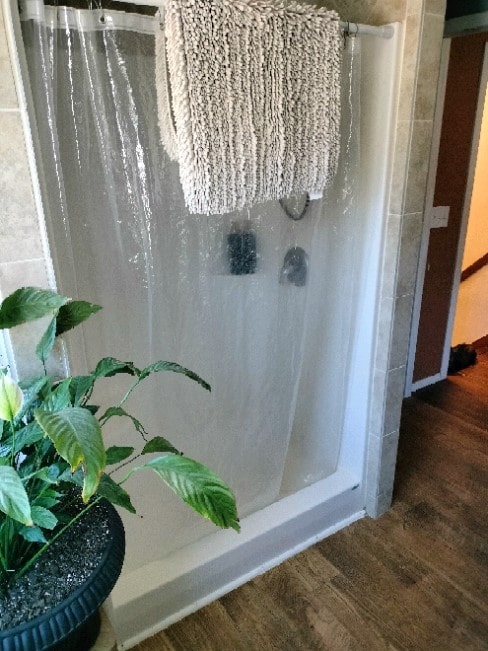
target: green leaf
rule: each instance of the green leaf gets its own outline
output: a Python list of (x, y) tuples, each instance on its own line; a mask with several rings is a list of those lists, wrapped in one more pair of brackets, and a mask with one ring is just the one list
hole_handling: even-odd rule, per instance
[(113, 480), (110, 476), (103, 474), (101, 478), (99, 488), (97, 492), (100, 495), (104, 497), (112, 503), (125, 509), (132, 513), (137, 513), (131, 502), (130, 497), (126, 491)]
[(34, 444), (41, 440), (44, 436), (43, 432), (39, 425), (34, 421), (33, 421), (16, 432), (15, 443), (15, 448), (14, 452), (16, 453), (20, 451), (26, 447)]
[(111, 465), (123, 461), (131, 456), (134, 452), (134, 447), (111, 446), (106, 451), (106, 465)]
[(134, 365), (132, 362), (121, 361), (111, 357), (101, 359), (92, 375), (96, 378), (107, 377), (111, 377), (117, 374), (121, 374), (122, 373), (134, 376), (139, 376), (140, 372)]
[(45, 364), (51, 352), (54, 345), (56, 332), (56, 320), (54, 317), (50, 322), (48, 327), (38, 344), (36, 348), (36, 354), (43, 364)]
[(34, 524), (44, 529), (52, 530), (57, 526), (58, 521), (55, 515), (50, 511), (48, 509), (38, 505), (33, 505), (31, 508), (32, 517)]
[(140, 373), (140, 381), (154, 372), (169, 371), (183, 375), (196, 382), (208, 391), (212, 391), (210, 385), (194, 372), (174, 362), (162, 361), (158, 361), (143, 369)]
[(129, 418), (133, 423), (136, 430), (145, 438), (147, 434), (141, 422), (137, 419), (126, 412), (123, 408), (119, 407), (109, 407), (106, 411), (100, 419), (100, 420), (105, 422), (114, 416), (125, 417)]
[(81, 468), (78, 468), (73, 474), (68, 466), (62, 473), (59, 477), (59, 482), (67, 482), (72, 483), (80, 487), (83, 487), (84, 476)]
[(101, 306), (84, 301), (72, 301), (60, 307), (56, 319), (56, 337), (80, 324), (92, 315), (102, 309)]
[(82, 495), (83, 501), (87, 502), (97, 489), (101, 474), (105, 468), (106, 458), (100, 426), (95, 417), (86, 409), (79, 407), (70, 407), (55, 413), (46, 412), (40, 409), (35, 410), (34, 415), (37, 421), (47, 436), (52, 440), (59, 455), (69, 463), (73, 472), (80, 466), (83, 466), (84, 480)]
[(12, 421), (21, 410), (23, 401), (23, 394), (18, 384), (7, 375), (0, 374), (0, 419), (7, 421)]
[(71, 378), (69, 377), (58, 383), (48, 396), (44, 399), (42, 406), (43, 410), (55, 412), (60, 411), (70, 406), (71, 401), (70, 390)]
[(33, 405), (42, 399), (40, 395), (42, 391), (49, 383), (49, 377), (43, 376), (39, 378), (35, 378), (25, 382), (21, 381), (19, 385), (23, 391), (24, 395), (24, 402), (21, 410), (17, 416), (17, 420), (22, 419)]
[(52, 489), (47, 489), (40, 495), (33, 500), (33, 505), (37, 506), (41, 506), (49, 509), (57, 505), (60, 501), (63, 496), (62, 494)]
[(38, 394), (41, 390), (43, 385), (49, 383), (49, 378), (44, 375), (40, 376), (32, 377), (19, 381), (19, 385), (25, 393), (29, 393), (30, 390), (34, 390)]
[(95, 379), (91, 374), (87, 376), (75, 376), (71, 378), (70, 391), (71, 399), (73, 406), (79, 406), (85, 397), (89, 395), (94, 385)]
[(46, 483), (51, 484), (57, 484), (59, 480), (60, 470), (59, 465), (55, 464), (50, 465), (52, 466), (44, 467), (31, 474), (27, 479), (38, 479)]
[(170, 454), (150, 461), (143, 466), (133, 469), (130, 474), (146, 467), (156, 472), (167, 485), (186, 503), (201, 515), (221, 527), (240, 530), (234, 494), (222, 479), (202, 464), (187, 457)]
[(4, 300), (0, 306), (0, 329), (13, 327), (21, 324), (53, 313), (68, 301), (68, 298), (61, 296), (54, 292), (33, 287), (24, 287), (15, 291)]
[(40, 543), (46, 543), (47, 539), (45, 538), (44, 534), (40, 528), (36, 526), (24, 526), (20, 527), (18, 532), (25, 540), (29, 542)]
[(0, 510), (12, 519), (28, 526), (32, 525), (31, 507), (29, 501), (29, 499), (21, 479), (14, 468), (7, 466), (0, 466)]
[(171, 443), (161, 436), (157, 436), (148, 441), (142, 450), (141, 454), (146, 454), (158, 452), (164, 452), (178, 454), (182, 454)]

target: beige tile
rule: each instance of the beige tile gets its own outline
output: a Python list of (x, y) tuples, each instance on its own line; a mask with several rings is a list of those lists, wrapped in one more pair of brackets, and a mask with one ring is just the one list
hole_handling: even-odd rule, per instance
[(400, 241), (400, 236), (401, 218), (399, 215), (389, 214), (387, 222), (383, 263), (381, 293), (382, 298), (395, 297), (398, 256)]
[(404, 212), (409, 213), (422, 212), (424, 207), (425, 196), (430, 156), (431, 143), (432, 139), (433, 123), (431, 120), (422, 121), (416, 120), (413, 125), (412, 138), (410, 153), (408, 164), (408, 172), (406, 192), (404, 206)]
[(376, 16), (381, 23), (392, 22), (400, 22), (404, 20), (407, 10), (407, 0), (391, 0), (388, 2), (384, 2), (384, 0), (377, 0), (375, 7)]
[(3, 109), (11, 109), (18, 108), (18, 104), (14, 82), (9, 60), (0, 55), (0, 111)]
[(421, 28), (422, 22), (420, 13), (416, 13), (408, 16), (405, 22), (405, 38), (402, 63), (400, 86), (398, 118), (401, 121), (408, 121), (412, 119), (414, 107), (415, 88), (417, 68), (421, 38)]
[(426, 120), (433, 120), (437, 95), (437, 88), (444, 28), (444, 19), (442, 16), (427, 14), (424, 18), (424, 22), (422, 34), (415, 104), (415, 119)]
[(18, 103), (16, 93), (7, 43), (2, 13), (2, 7), (0, 4), (0, 109), (9, 109), (18, 107)]
[(0, 291), (3, 298), (21, 286), (33, 286), (45, 288), (49, 287), (48, 273), (44, 259), (40, 258), (35, 260), (4, 263), (0, 264)]
[(392, 496), (393, 492), (392, 490), (385, 493), (378, 495), (372, 495), (368, 494), (366, 500), (366, 511), (369, 516), (373, 518), (380, 517), (390, 509), (392, 501)]
[(391, 342), (392, 324), (393, 320), (395, 300), (390, 297), (381, 298), (380, 305), (376, 344), (375, 367), (382, 370), (387, 371), (389, 367), (389, 354)]
[(415, 287), (423, 225), (423, 213), (405, 214), (402, 221), (402, 228), (396, 291), (396, 296), (401, 296), (407, 294), (413, 294)]
[(396, 463), (399, 436), (399, 432), (397, 430), (382, 438), (382, 442), (379, 473), (378, 495), (384, 495), (390, 493), (393, 487)]
[(425, 0), (407, 0), (407, 7), (406, 9), (407, 15), (411, 15), (415, 14), (422, 15), (425, 10)]
[(343, 20), (379, 25), (392, 22), (402, 21), (406, 13), (407, 0), (390, 0), (388, 3), (383, 0), (370, 0), (366, 1), (356, 0), (322, 0), (315, 2), (312, 0), (308, 0), (309, 3), (318, 4), (337, 11)]
[(398, 444), (399, 436), (399, 432), (397, 431), (383, 437), (371, 436), (368, 442), (368, 456), (366, 478), (366, 492), (372, 504), (376, 498), (392, 494), (395, 472)]
[(20, 115), (15, 112), (0, 112), (0, 213), (6, 214), (35, 213), (35, 209), (23, 131)]
[(425, 9), (426, 13), (435, 14), (444, 17), (446, 10), (446, 0), (425, 0)]
[(371, 404), (369, 428), (371, 434), (379, 437), (382, 436), (383, 430), (383, 424), (385, 409), (387, 382), (387, 373), (382, 369), (376, 369), (375, 367), (371, 397)]
[(381, 456), (382, 436), (370, 435), (368, 439), (367, 459), (366, 468), (366, 480), (367, 492), (373, 494), (377, 494), (377, 488), (379, 484), (379, 475)]
[(43, 251), (37, 216), (28, 213), (10, 214), (0, 213), (0, 241), (2, 244), (0, 248), (0, 263), (28, 260), (43, 257)]
[(411, 323), (413, 303), (413, 295), (405, 295), (397, 298), (395, 302), (395, 310), (393, 318), (393, 326), (391, 340), (389, 363), (390, 370), (406, 365), (407, 361), (410, 336)]
[(398, 121), (396, 127), (395, 144), (391, 186), (389, 211), (390, 213), (399, 215), (403, 213), (403, 209), (409, 152), (411, 133), (411, 121)]
[(383, 432), (386, 435), (399, 429), (401, 409), (404, 394), (405, 376), (406, 367), (401, 367), (389, 371), (387, 375), (386, 388), (386, 397), (384, 411), (385, 415), (384, 419)]
[[(368, 443), (368, 457), (366, 467), (366, 494), (370, 505), (378, 508), (378, 501), (385, 502), (384, 498), (392, 493), (395, 476), (395, 469), (398, 446), (399, 432), (393, 432), (385, 437), (370, 436)], [(386, 509), (389, 509), (389, 503), (386, 503)]]

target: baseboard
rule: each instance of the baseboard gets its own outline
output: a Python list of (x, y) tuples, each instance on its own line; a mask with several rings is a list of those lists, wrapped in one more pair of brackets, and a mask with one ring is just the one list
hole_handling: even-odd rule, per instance
[(363, 492), (355, 477), (344, 471), (338, 471), (329, 477), (288, 497), (283, 499), (242, 520), (242, 533), (220, 531), (160, 561), (155, 562), (122, 576), (111, 597), (110, 612), (120, 650), (128, 649), (294, 555), (361, 518), (365, 516)]
[(420, 380), (413, 383), (412, 382), (411, 391), (409, 395), (414, 392), (436, 383), (445, 379), (445, 377), (440, 373), (434, 375)]
[(486, 348), (488, 347), (488, 335), (486, 335), (482, 337), (473, 342), (472, 341), (472, 346), (477, 349)]

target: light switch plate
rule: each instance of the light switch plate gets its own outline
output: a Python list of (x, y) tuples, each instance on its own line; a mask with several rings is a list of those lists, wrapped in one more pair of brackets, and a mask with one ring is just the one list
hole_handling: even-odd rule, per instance
[(450, 206), (436, 206), (432, 208), (431, 217), (430, 228), (440, 228), (447, 227), (449, 218)]

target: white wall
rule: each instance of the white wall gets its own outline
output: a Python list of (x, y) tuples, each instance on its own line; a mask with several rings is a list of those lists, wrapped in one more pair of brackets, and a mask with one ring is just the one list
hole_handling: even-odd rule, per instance
[(459, 291), (456, 312), (456, 316), (452, 340), (452, 345), (456, 345), (462, 343), (471, 343), (488, 334), (488, 266), (485, 267), (462, 283)]
[[(462, 266), (463, 271), (483, 256), (488, 253), (488, 193), (486, 189), (486, 181), (488, 177), (488, 89), (485, 95), (484, 108), (470, 209), (467, 233)], [(487, 288), (488, 274), (488, 267), (485, 267), (461, 283), (458, 296), (452, 342), (452, 346), (461, 343), (471, 343), (488, 334), (488, 292)]]
[(462, 268), (465, 269), (488, 252), (488, 193), (486, 189), (486, 182), (488, 178), (488, 89), (485, 95), (483, 117), (476, 166), (474, 182), (464, 254)]

